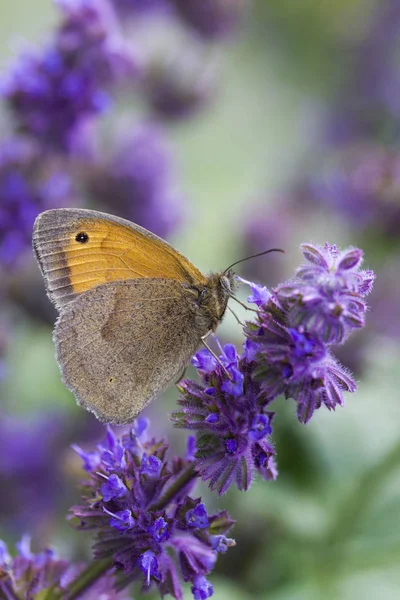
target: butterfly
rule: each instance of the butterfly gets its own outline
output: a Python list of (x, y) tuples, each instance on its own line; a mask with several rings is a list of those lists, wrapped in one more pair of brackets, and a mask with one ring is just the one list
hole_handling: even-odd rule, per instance
[(186, 258), (167, 242), (141, 227), (119, 217), (91, 210), (66, 208), (45, 211), (36, 218), (33, 234), (33, 247), (45, 282), (47, 294), (59, 311), (53, 337), (56, 349), (56, 356), (64, 383), (74, 394), (79, 404), (96, 415), (99, 420), (123, 425), (132, 422), (143, 408), (179, 377), (192, 356), (210, 332), (215, 331), (222, 319), (235, 287), (235, 275), (231, 269), (205, 276)]

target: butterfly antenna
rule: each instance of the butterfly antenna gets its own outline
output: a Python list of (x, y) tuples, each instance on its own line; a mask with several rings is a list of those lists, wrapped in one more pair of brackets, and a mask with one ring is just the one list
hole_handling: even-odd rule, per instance
[(241, 263), (254, 258), (265, 255), (272, 252), (279, 252), (284, 253), (284, 249), (274, 248), (243, 258), (233, 263), (228, 267), (224, 270), (224, 275), (228, 271), (233, 267)]

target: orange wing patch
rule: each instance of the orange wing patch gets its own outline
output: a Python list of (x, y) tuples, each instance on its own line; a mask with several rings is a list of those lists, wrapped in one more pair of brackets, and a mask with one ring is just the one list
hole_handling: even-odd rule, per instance
[(171, 279), (190, 284), (205, 284), (205, 278), (192, 263), (166, 242), (141, 227), (117, 217), (83, 209), (56, 209), (40, 214), (35, 224), (33, 239), (35, 251), (45, 279), (49, 296), (60, 307), (82, 293), (108, 282), (146, 278), (160, 278)]

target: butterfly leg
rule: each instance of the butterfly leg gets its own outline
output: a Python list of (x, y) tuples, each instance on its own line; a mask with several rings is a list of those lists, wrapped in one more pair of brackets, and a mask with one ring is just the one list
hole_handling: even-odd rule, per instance
[(243, 323), (236, 314), (230, 306), (228, 305), (227, 307), (228, 309), (233, 315), (239, 325), (243, 327), (244, 325)]
[(223, 364), (219, 358), (206, 342), (207, 337), (213, 332), (210, 331), (201, 338), (202, 343), (205, 347), (215, 359), (222, 368), (225, 373), (231, 382), (233, 380), (231, 375)]
[(229, 297), (232, 298), (234, 300), (247, 310), (250, 311), (257, 313), (257, 310), (254, 309), (249, 307), (244, 303), (237, 298), (236, 296), (232, 295)]

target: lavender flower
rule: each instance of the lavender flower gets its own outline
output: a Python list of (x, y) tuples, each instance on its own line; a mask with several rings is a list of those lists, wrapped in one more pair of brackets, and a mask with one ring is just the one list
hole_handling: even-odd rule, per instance
[(0, 148), (0, 265), (7, 267), (15, 265), (23, 254), (27, 251), (31, 252), (31, 239), (33, 222), (38, 213), (49, 208), (54, 208), (68, 204), (71, 193), (71, 182), (67, 173), (52, 161), (44, 162), (40, 149), (33, 143), (17, 138), (12, 138), (3, 142)]
[(313, 177), (311, 184), (312, 193), (317, 203), (331, 208), (341, 213), (351, 224), (356, 229), (377, 231), (387, 235), (397, 236), (400, 228), (400, 207), (397, 201), (400, 191), (400, 154), (395, 150), (376, 144), (356, 144), (340, 149), (325, 161), (317, 176)]
[(94, 550), (96, 558), (113, 557), (115, 566), (124, 573), (120, 576), (122, 586), (136, 580), (142, 581), (144, 590), (155, 585), (162, 595), (169, 593), (178, 600), (183, 597), (179, 578), (192, 583), (195, 597), (208, 598), (212, 593), (212, 587), (205, 577), (213, 569), (218, 551), (222, 552), (235, 543), (223, 536), (231, 527), (233, 523), (226, 511), (210, 515), (200, 498), (194, 499), (188, 495), (193, 486), (196, 476), (191, 459), (175, 459), (169, 465), (165, 457), (167, 449), (165, 442), (147, 438), (147, 420), (139, 419), (130, 433), (118, 440), (110, 428), (105, 442), (98, 447), (98, 451), (86, 457), (84, 451), (78, 450), (84, 459), (85, 469), (90, 475), (83, 487), (84, 506), (73, 507), (71, 517), (78, 529), (95, 530), (97, 534)]
[(399, 94), (400, 90), (400, 79), (398, 67), (398, 35), (400, 24), (400, 10), (398, 0), (381, 0), (375, 7), (370, 30), (357, 39), (349, 38), (349, 48), (345, 48), (347, 59), (346, 64), (348, 68), (327, 115), (326, 132), (328, 141), (334, 144), (352, 143), (356, 140), (395, 140), (400, 114)]
[(343, 391), (355, 392), (356, 385), (353, 379), (331, 354), (329, 345), (343, 343), (350, 333), (364, 325), (366, 308), (365, 297), (371, 290), (374, 278), (372, 271), (361, 271), (362, 251), (352, 247), (342, 252), (327, 243), (324, 247), (303, 244), (302, 249), (306, 262), (298, 269), (294, 278), (270, 292), (265, 288), (251, 283), (252, 294), (247, 299), (258, 306), (256, 321), (246, 323), (244, 330), (247, 339), (244, 345), (244, 352), (239, 356), (233, 346), (227, 345), (221, 353), (219, 364), (207, 350), (198, 351), (192, 362), (197, 369), (201, 382), (186, 380), (180, 384), (181, 397), (178, 402), (182, 408), (171, 415), (177, 427), (197, 431), (195, 458), (195, 466), (202, 478), (222, 495), (234, 481), (240, 490), (248, 489), (254, 474), (258, 471), (266, 479), (274, 479), (277, 474), (274, 458), (275, 452), (270, 440), (274, 413), (268, 410), (271, 402), (280, 394), (296, 399), (298, 407), (298, 417), (301, 422), (307, 422), (315, 410), (323, 404), (331, 410), (344, 402)]
[[(364, 326), (367, 307), (365, 299), (372, 289), (374, 275), (372, 271), (360, 269), (363, 259), (363, 252), (355, 247), (340, 252), (336, 246), (327, 244), (323, 247), (309, 244), (302, 244), (301, 248), (306, 261), (297, 271), (294, 279), (285, 284), (278, 286), (276, 290), (276, 297), (287, 316), (287, 322), (290, 328), (303, 328), (304, 334), (311, 335), (317, 340), (326, 343), (342, 343), (353, 330)], [(290, 333), (292, 338), (297, 333)]]
[(210, 488), (223, 495), (234, 481), (240, 490), (247, 490), (250, 486), (254, 473), (258, 472), (266, 479), (275, 479), (277, 474), (274, 459), (275, 452), (270, 440), (272, 429), (271, 425), (274, 415), (266, 409), (271, 400), (263, 390), (261, 383), (255, 381), (252, 376), (253, 349), (252, 344), (246, 343), (244, 354), (239, 357), (233, 345), (226, 345), (220, 357), (221, 363), (225, 366), (226, 372), (207, 350), (202, 350), (195, 355), (192, 363), (198, 370), (201, 380), (201, 384), (188, 380), (181, 382), (180, 387), (182, 395), (178, 402), (182, 408), (172, 414), (172, 418), (177, 427), (184, 428), (197, 432), (197, 441), (195, 457), (195, 465), (203, 480), (209, 481)]
[(148, 63), (144, 69), (143, 86), (143, 92), (145, 98), (156, 115), (163, 119), (168, 121), (184, 119), (193, 116), (207, 105), (214, 95), (216, 84), (216, 70), (214, 64), (204, 64), (204, 56), (200, 56), (192, 49), (183, 56), (179, 49), (179, 56), (155, 56)]
[[(24, 598), (28, 599), (49, 596), (58, 593), (62, 594), (66, 592), (68, 583), (83, 570), (84, 565), (72, 564), (68, 561), (59, 559), (53, 550), (47, 549), (37, 554), (31, 552), (29, 538), (25, 537), (17, 544), (18, 554), (12, 559), (5, 543), (0, 539), (0, 596), (6, 598)], [(86, 591), (78, 596), (83, 600), (97, 600), (100, 596), (112, 600), (128, 600), (128, 596), (123, 592), (115, 592), (115, 578), (110, 572), (101, 577)]]
[(365, 296), (371, 291), (374, 278), (372, 271), (362, 271), (360, 267), (362, 260), (362, 251), (353, 247), (340, 253), (336, 247), (327, 244), (323, 247), (303, 244), (302, 251), (307, 262), (298, 269), (293, 280), (276, 288), (267, 302), (259, 307), (256, 323), (247, 323), (245, 333), (253, 346), (255, 359), (253, 377), (258, 381), (271, 400), (280, 394), (296, 399), (298, 406), (298, 419), (307, 423), (315, 410), (323, 404), (331, 410), (344, 402), (343, 391), (356, 391), (356, 384), (350, 375), (332, 356), (329, 347), (332, 343), (343, 343), (352, 331), (364, 326), (366, 309)]
[(178, 226), (182, 216), (182, 208), (178, 193), (174, 189), (172, 166), (168, 147), (159, 130), (153, 127), (142, 127), (137, 129), (130, 138), (124, 140), (108, 161), (100, 162), (94, 166), (87, 178), (88, 193), (93, 196), (103, 209), (119, 215), (137, 223), (149, 229), (160, 236), (165, 237)]
[(89, 118), (104, 111), (110, 104), (109, 89), (128, 68), (129, 60), (122, 47), (110, 5), (104, 0), (58, 0), (63, 12), (63, 19), (55, 35), (54, 41), (42, 52), (26, 53), (20, 56), (3, 83), (3, 94), (16, 120), (19, 130), (32, 136), (50, 148), (63, 151), (71, 150), (74, 144), (74, 138)]

